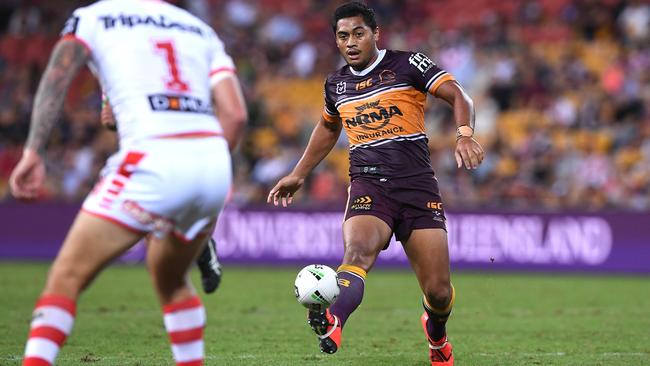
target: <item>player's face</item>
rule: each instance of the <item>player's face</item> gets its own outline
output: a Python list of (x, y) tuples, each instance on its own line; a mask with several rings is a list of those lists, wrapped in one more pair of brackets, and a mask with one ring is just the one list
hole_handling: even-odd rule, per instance
[(336, 33), (336, 41), (338, 49), (348, 65), (357, 70), (362, 70), (376, 58), (378, 53), (376, 45), (378, 38), (378, 30), (373, 31), (364, 21), (361, 16), (338, 19)]

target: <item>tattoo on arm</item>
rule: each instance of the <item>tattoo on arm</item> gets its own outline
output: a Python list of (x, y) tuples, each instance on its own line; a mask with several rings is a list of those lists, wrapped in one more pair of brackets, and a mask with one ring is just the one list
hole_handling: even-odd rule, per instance
[(89, 51), (81, 44), (73, 40), (62, 40), (57, 43), (38, 87), (33, 106), (29, 135), (25, 147), (43, 154), (50, 132), (60, 116), (68, 89), (73, 79), (81, 67), (87, 62), (90, 57)]

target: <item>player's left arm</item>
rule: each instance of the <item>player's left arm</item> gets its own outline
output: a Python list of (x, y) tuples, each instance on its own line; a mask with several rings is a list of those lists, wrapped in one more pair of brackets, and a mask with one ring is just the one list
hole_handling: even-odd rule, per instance
[(481, 145), (473, 138), (475, 121), (475, 112), (473, 102), (469, 96), (455, 80), (450, 80), (442, 83), (435, 91), (435, 96), (444, 100), (452, 106), (457, 129), (457, 140), (455, 152), (456, 161), (459, 169), (464, 164), (467, 169), (475, 169), (480, 165), (484, 158), (485, 153)]
[(60, 117), (68, 89), (73, 79), (81, 68), (90, 58), (90, 51), (79, 42), (72, 39), (63, 38), (56, 44), (38, 87), (32, 111), (29, 134), (21, 159), (13, 171), (9, 180), (11, 191), (17, 199), (33, 199), (37, 197), (45, 180), (45, 170), (43, 158), (47, 141), (53, 127)]

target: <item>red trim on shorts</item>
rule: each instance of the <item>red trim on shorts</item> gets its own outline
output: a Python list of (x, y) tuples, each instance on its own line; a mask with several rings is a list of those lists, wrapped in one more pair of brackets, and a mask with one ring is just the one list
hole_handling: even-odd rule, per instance
[(178, 240), (182, 242), (184, 244), (189, 244), (193, 241), (189, 239), (185, 236), (185, 235), (174, 230), (171, 234)]
[(182, 362), (178, 362), (177, 361), (176, 366), (203, 366), (203, 359), (199, 359), (195, 360)]
[(179, 344), (191, 342), (203, 339), (203, 327), (199, 327), (195, 328), (181, 331), (170, 332), (169, 334), (170, 340), (172, 344)]
[(236, 71), (235, 68), (229, 67), (221, 67), (210, 71), (209, 76), (210, 77), (218, 73), (228, 71), (233, 73)]
[(193, 239), (190, 239), (185, 236), (184, 233), (180, 232), (176, 229), (171, 232), (173, 236), (184, 244), (190, 244), (194, 240), (202, 240), (211, 236), (215, 231), (207, 229), (215, 222), (211, 221), (203, 227), (204, 228), (199, 231)]
[(92, 54), (92, 50), (88, 44), (87, 42), (86, 42), (82, 39), (76, 36), (71, 34), (68, 34), (61, 37), (61, 40), (70, 40), (78, 42), (86, 48), (88, 52)]
[(68, 336), (65, 333), (58, 329), (50, 326), (39, 326), (31, 330), (29, 335), (29, 339), (36, 338), (43, 338), (51, 341), (55, 343), (60, 347), (62, 346)]
[(196, 138), (215, 137), (219, 137), (224, 135), (218, 132), (210, 131), (194, 131), (192, 132), (175, 133), (173, 134), (159, 135), (153, 138), (159, 138), (163, 139), (168, 138)]
[(112, 184), (118, 187), (124, 187), (125, 183), (122, 182), (116, 179), (113, 179), (112, 182)]
[(131, 232), (138, 234), (143, 235), (148, 233), (148, 231), (138, 229), (118, 219), (111, 217), (107, 215), (91, 211), (85, 208), (82, 208), (81, 211), (104, 220), (108, 221), (121, 227)]
[(24, 358), (22, 366), (53, 366), (48, 361), (42, 358), (38, 357), (29, 357)]
[(175, 312), (194, 308), (198, 308), (202, 306), (202, 302), (198, 296), (194, 296), (185, 300), (173, 303), (168, 304), (163, 307), (163, 312), (166, 314)]
[(35, 308), (46, 306), (54, 306), (62, 309), (68, 312), (70, 315), (75, 316), (76, 312), (76, 305), (75, 301), (65, 296), (59, 295), (52, 294), (48, 295), (44, 295), (39, 298), (36, 304)]

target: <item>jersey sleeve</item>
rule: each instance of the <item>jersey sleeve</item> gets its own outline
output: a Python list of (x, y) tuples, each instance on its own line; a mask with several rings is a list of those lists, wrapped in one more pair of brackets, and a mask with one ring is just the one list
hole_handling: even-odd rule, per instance
[(96, 27), (95, 21), (92, 16), (88, 13), (88, 9), (80, 8), (75, 10), (65, 23), (61, 32), (60, 35), (62, 39), (72, 39), (82, 43), (92, 54), (94, 43), (95, 25)]
[(226, 53), (224, 44), (212, 29), (209, 35), (210, 39), (210, 69), (209, 76), (211, 85), (213, 85), (227, 76), (233, 74), (236, 70), (234, 62), (231, 56)]
[(411, 53), (408, 58), (408, 69), (416, 88), (421, 91), (427, 93), (434, 94), (440, 85), (447, 81), (455, 80), (453, 76), (446, 71), (440, 68), (427, 56), (421, 53)]
[(329, 78), (325, 81), (324, 88), (324, 108), (322, 117), (325, 121), (333, 123), (338, 122), (339, 118), (339, 113), (335, 105), (335, 103), (328, 90)]

